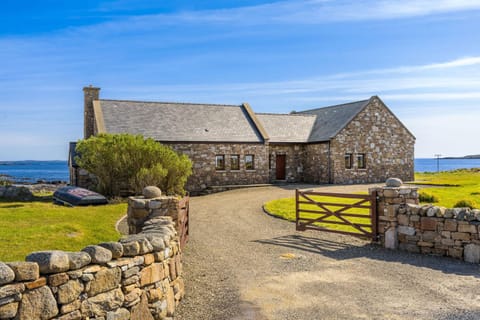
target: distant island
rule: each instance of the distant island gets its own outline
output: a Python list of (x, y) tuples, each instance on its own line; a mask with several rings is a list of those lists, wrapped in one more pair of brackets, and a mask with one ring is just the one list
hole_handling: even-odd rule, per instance
[(480, 159), (480, 154), (476, 154), (478, 155), (468, 155), (461, 157), (443, 157), (440, 159)]

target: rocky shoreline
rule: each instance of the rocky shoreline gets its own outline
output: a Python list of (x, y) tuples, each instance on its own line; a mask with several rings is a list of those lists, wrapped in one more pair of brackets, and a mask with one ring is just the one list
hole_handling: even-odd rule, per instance
[(33, 193), (37, 193), (54, 192), (59, 188), (67, 185), (67, 183), (65, 182), (61, 182), (57, 183), (45, 183), (25, 184), (19, 184), (15, 183), (12, 185), (19, 187), (24, 187), (28, 189)]
[(0, 185), (0, 198), (10, 199), (17, 200), (26, 201), (30, 201), (34, 199), (36, 194), (52, 193), (56, 191), (60, 187), (67, 185), (65, 184), (40, 184), (13, 184), (4, 186)]

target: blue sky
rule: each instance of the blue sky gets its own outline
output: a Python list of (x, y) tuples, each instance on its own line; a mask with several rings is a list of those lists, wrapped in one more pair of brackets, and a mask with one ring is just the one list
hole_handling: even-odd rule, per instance
[(45, 159), (66, 159), (69, 141), (76, 141), (83, 136), (83, 87), (90, 84), (101, 87), (101, 98), (238, 104), (248, 101), (256, 112), (287, 112), (364, 99), (377, 94), (417, 137), (416, 156), (480, 154), (480, 140), (478, 132), (480, 117), (480, 1), (450, 0), (332, 1), (328, 0), (262, 1), (247, 0), (227, 1), (148, 1), (141, 0), (79, 1), (40, 1), (2, 0), (0, 14), (0, 160)]

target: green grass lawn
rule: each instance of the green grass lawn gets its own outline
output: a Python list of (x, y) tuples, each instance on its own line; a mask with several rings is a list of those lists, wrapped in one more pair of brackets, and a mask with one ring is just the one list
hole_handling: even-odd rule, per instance
[[(420, 187), (420, 193), (434, 196), (437, 200), (434, 204), (439, 206), (452, 207), (460, 200), (467, 200), (476, 205), (478, 209), (480, 206), (480, 169), (464, 169), (454, 171), (435, 173), (415, 173), (415, 183), (432, 185), (435, 187), (423, 188)], [(291, 197), (269, 201), (263, 207), (272, 215), (291, 221), (295, 221), (295, 198)], [(353, 212), (357, 213), (364, 214), (366, 218), (350, 217), (344, 217), (351, 222), (367, 224), (369, 221), (369, 209), (352, 209), (344, 212), (349, 213)], [(327, 197), (315, 197), (315, 201), (321, 201), (335, 203), (353, 203), (357, 199), (347, 199)], [(328, 227), (329, 229), (352, 232), (359, 232), (351, 226), (336, 225), (317, 223), (318, 226)], [(306, 213), (302, 213), (301, 216), (309, 219), (319, 217), (319, 214)], [(304, 204), (299, 207), (307, 210), (316, 207), (309, 204)], [(341, 221), (334, 217), (328, 217), (327, 221)], [(328, 206), (331, 211), (340, 207)], [(431, 202), (422, 202), (426, 204)]]
[[(432, 185), (441, 185), (439, 187), (425, 188), (420, 190), (421, 193), (433, 196), (438, 200), (432, 204), (449, 208), (454, 207), (457, 202), (461, 200), (469, 200), (476, 208), (480, 208), (480, 169), (460, 169), (462, 170), (449, 171), (437, 173), (415, 173), (415, 182), (420, 184), (425, 183)], [(449, 185), (445, 187), (441, 186), (442, 185)]]
[(0, 201), (0, 261), (23, 261), (27, 254), (34, 251), (55, 249), (69, 251), (77, 251), (90, 244), (95, 244), (106, 241), (118, 240), (120, 236), (115, 229), (115, 222), (126, 213), (127, 207), (126, 203), (99, 206), (77, 207), (73, 208), (60, 206), (52, 204), (49, 197), (43, 197), (43, 200), (27, 202)]

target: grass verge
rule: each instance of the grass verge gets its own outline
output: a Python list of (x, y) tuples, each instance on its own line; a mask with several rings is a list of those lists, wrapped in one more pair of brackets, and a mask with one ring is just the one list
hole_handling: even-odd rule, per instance
[(453, 171), (448, 171), (436, 173), (415, 173), (415, 183), (433, 186), (434, 185), (443, 185), (443, 187), (434, 187), (421, 189), (421, 194), (433, 196), (436, 200), (435, 205), (453, 208), (459, 201), (464, 200), (472, 203), (474, 207), (479, 208), (480, 206), (480, 168), (474, 169), (461, 169)]
[(29, 202), (0, 201), (0, 261), (14, 261), (23, 260), (28, 253), (41, 250), (54, 250), (77, 251), (90, 244), (96, 244), (101, 242), (118, 240), (120, 235), (115, 229), (115, 222), (126, 214), (127, 207), (126, 203), (99, 206), (77, 207), (72, 208), (55, 205), (50, 202), (48, 197)]

